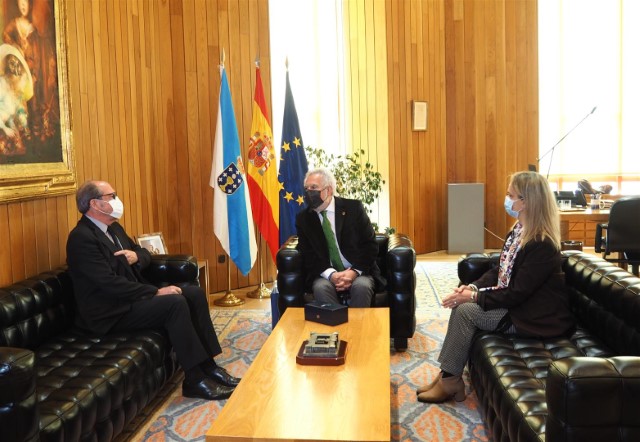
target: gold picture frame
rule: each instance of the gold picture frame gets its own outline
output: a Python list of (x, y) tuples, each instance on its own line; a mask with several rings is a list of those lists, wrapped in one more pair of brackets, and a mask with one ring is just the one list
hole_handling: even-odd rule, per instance
[(161, 232), (153, 232), (155, 233), (142, 234), (136, 237), (137, 243), (142, 247), (146, 249), (153, 255), (164, 254), (168, 253), (163, 236)]
[[(0, 88), (0, 101), (13, 97), (22, 111), (17, 111), (0, 124), (0, 203), (73, 193), (76, 188), (76, 177), (71, 132), (70, 98), (68, 85), (66, 0), (47, 0), (29, 1), (29, 13), (25, 15), (19, 9), (16, 0), (0, 0), (0, 24), (3, 28), (3, 39), (0, 43), (0, 86), (5, 80), (5, 89)], [(28, 25), (32, 31), (27, 38), (12, 40), (11, 35), (24, 19), (32, 21)], [(15, 71), (6, 65), (17, 66), (22, 54), (28, 54), (23, 60), (30, 59), (26, 69), (18, 67)], [(32, 70), (32, 91), (28, 88), (29, 81), (24, 79), (30, 76)]]

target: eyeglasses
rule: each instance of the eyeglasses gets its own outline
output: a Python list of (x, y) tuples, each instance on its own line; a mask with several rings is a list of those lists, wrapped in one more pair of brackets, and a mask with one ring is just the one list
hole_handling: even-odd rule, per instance
[(313, 185), (307, 186), (304, 187), (304, 190), (307, 191), (316, 191), (320, 190), (320, 191), (325, 189), (329, 186), (321, 187), (314, 184)]
[(115, 192), (111, 192), (113, 193), (109, 193), (100, 195), (100, 199), (101, 198), (105, 196), (111, 196), (111, 198), (112, 200), (117, 198), (117, 193)]

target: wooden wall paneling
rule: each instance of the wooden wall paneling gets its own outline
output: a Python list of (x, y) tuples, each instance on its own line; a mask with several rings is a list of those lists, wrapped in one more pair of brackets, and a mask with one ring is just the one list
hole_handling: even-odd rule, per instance
[(397, 125), (396, 99), (399, 86), (399, 81), (397, 73), (398, 63), (397, 57), (398, 47), (398, 39), (394, 31), (395, 18), (398, 6), (396, 2), (385, 2), (385, 22), (387, 51), (386, 56), (387, 63), (388, 93), (388, 106), (389, 110), (388, 119), (389, 163), (389, 172), (388, 176), (389, 188), (390, 210), (390, 224), (401, 231), (403, 226), (400, 225), (401, 213), (398, 206), (400, 188), (397, 184), (397, 180), (399, 176), (397, 172), (397, 162), (391, 159), (395, 159), (399, 148), (397, 145), (396, 139), (399, 129)]
[(134, 184), (131, 194), (136, 215), (130, 222), (129, 231), (131, 235), (143, 231), (147, 213), (145, 201), (146, 188), (145, 184), (148, 165), (147, 140), (145, 136), (145, 130), (148, 123), (146, 119), (145, 70), (145, 54), (144, 47), (146, 18), (144, 16), (143, 1), (135, 0), (131, 5), (130, 23), (132, 32), (130, 49), (132, 56), (130, 65), (131, 79), (135, 86), (131, 89), (132, 103), (132, 116), (134, 132), (132, 151), (134, 162)]
[(149, 232), (149, 228), (153, 223), (153, 208), (156, 202), (154, 195), (153, 178), (154, 169), (153, 164), (152, 141), (153, 114), (155, 110), (152, 106), (154, 101), (153, 86), (153, 79), (155, 75), (155, 69), (151, 69), (152, 52), (150, 44), (153, 39), (153, 12), (150, 8), (149, 0), (143, 0), (138, 4), (139, 9), (138, 18), (139, 39), (137, 43), (139, 54), (139, 68), (140, 84), (138, 92), (140, 102), (138, 109), (141, 115), (142, 125), (139, 132), (140, 146), (140, 162), (141, 162), (139, 187), (139, 202), (141, 210), (141, 217), (138, 223), (138, 227), (135, 233)]
[(446, 195), (447, 160), (448, 156), (445, 127), (446, 117), (445, 76), (444, 49), (445, 45), (444, 20), (444, 6), (442, 2), (429, 2), (428, 17), (430, 34), (433, 44), (429, 45), (429, 62), (430, 88), (432, 95), (429, 105), (429, 113), (428, 130), (432, 131), (433, 142), (435, 151), (440, 159), (438, 162), (432, 161), (431, 166), (431, 172), (436, 182), (432, 182), (435, 202), (437, 209), (433, 218), (442, 220), (442, 224), (431, 229), (433, 233), (432, 240), (434, 245), (444, 248), (446, 241), (446, 231), (444, 222), (447, 218)]
[(163, 2), (158, 5), (158, 65), (160, 88), (159, 128), (158, 135), (162, 141), (159, 153), (161, 161), (158, 165), (156, 181), (157, 192), (156, 198), (160, 220), (160, 231), (162, 231), (170, 251), (179, 250), (179, 240), (178, 236), (180, 211), (175, 209), (179, 206), (182, 193), (177, 181), (177, 168), (175, 159), (176, 145), (176, 139), (175, 104), (173, 96), (173, 69), (174, 59), (172, 43), (172, 26), (173, 18), (171, 2)]
[(375, 77), (372, 83), (374, 87), (375, 101), (375, 107), (374, 129), (376, 136), (377, 153), (375, 166), (382, 175), (385, 182), (378, 204), (378, 213), (387, 214), (380, 218), (381, 223), (380, 228), (393, 227), (390, 217), (390, 189), (389, 113), (387, 65), (387, 44), (385, 24), (386, 16), (386, 7), (384, 1), (380, 0), (373, 3), (373, 28), (374, 36), (373, 41), (374, 51), (371, 56), (375, 66)]
[(0, 271), (0, 287), (7, 285), (13, 280), (13, 265), (11, 243), (11, 229), (9, 213), (9, 204), (0, 204), (0, 238), (2, 238), (2, 245), (0, 245)]
[(32, 276), (37, 273), (38, 265), (38, 256), (34, 246), (37, 246), (35, 231), (34, 206), (33, 202), (26, 201), (19, 204), (20, 209), (21, 211), (20, 218), (22, 222), (22, 238), (24, 246), (29, 248), (25, 249), (24, 258), (24, 264), (25, 262), (24, 272), (25, 276)]
[(146, 26), (149, 35), (145, 39), (145, 49), (146, 57), (145, 70), (149, 78), (147, 87), (149, 116), (147, 131), (148, 160), (149, 168), (147, 172), (145, 185), (146, 191), (144, 196), (147, 201), (148, 209), (147, 223), (141, 233), (158, 231), (163, 232), (164, 223), (162, 223), (158, 212), (160, 203), (159, 195), (161, 194), (158, 184), (166, 153), (165, 144), (160, 124), (163, 114), (163, 108), (160, 101), (161, 94), (161, 66), (157, 63), (162, 49), (159, 45), (158, 26), (161, 3), (149, 0), (145, 0), (145, 8)]
[(527, 26), (526, 33), (528, 38), (526, 47), (527, 51), (524, 59), (524, 63), (527, 68), (527, 80), (528, 87), (524, 88), (528, 92), (526, 101), (531, 104), (526, 113), (527, 135), (528, 141), (525, 152), (520, 152), (517, 164), (523, 169), (525, 164), (533, 163), (539, 154), (539, 108), (537, 104), (539, 95), (538, 82), (538, 72), (539, 68), (538, 61), (538, 10), (536, 1), (525, 2), (524, 8)]
[(186, 128), (187, 142), (184, 154), (188, 159), (188, 180), (189, 211), (183, 214), (190, 219), (190, 228), (186, 237), (181, 237), (181, 244), (186, 240), (195, 246), (194, 239), (196, 235), (200, 235), (202, 230), (201, 213), (201, 206), (202, 190), (200, 186), (201, 166), (199, 159), (199, 151), (203, 149), (200, 137), (199, 128), (203, 123), (200, 119), (198, 102), (201, 93), (199, 89), (197, 60), (199, 53), (197, 41), (201, 31), (196, 16), (203, 14), (199, 9), (196, 13), (196, 6), (193, 0), (183, 1), (183, 9), (182, 13), (184, 34), (184, 45), (186, 105)]
[(36, 257), (36, 268), (34, 269), (32, 274), (36, 273), (41, 269), (49, 268), (50, 264), (49, 253), (49, 248), (47, 234), (47, 226), (48, 220), (46, 216), (46, 204), (45, 199), (38, 199), (33, 201), (32, 205), (34, 213), (34, 240), (35, 250), (32, 251)]
[[(209, 181), (211, 169), (211, 152), (213, 144), (213, 111), (210, 100), (212, 87), (215, 83), (216, 64), (214, 60), (210, 60), (208, 33), (207, 25), (209, 18), (205, 1), (200, 0), (195, 3), (195, 34), (199, 37), (195, 39), (196, 58), (197, 92), (199, 99), (197, 104), (199, 123), (197, 129), (200, 146), (198, 158), (199, 167), (198, 175), (194, 175), (194, 208), (195, 216), (192, 240), (195, 255), (211, 262), (213, 257), (208, 257), (205, 252), (207, 248), (201, 239), (205, 234), (205, 230), (212, 230), (212, 213), (206, 213), (212, 211), (212, 206), (206, 204), (207, 198), (212, 198), (212, 191), (209, 185)], [(206, 207), (211, 207), (207, 212)]]
[(400, 115), (400, 144), (401, 148), (400, 155), (401, 172), (400, 177), (404, 181), (405, 191), (401, 193), (406, 215), (404, 231), (410, 232), (412, 239), (420, 243), (421, 239), (415, 235), (415, 217), (413, 201), (419, 197), (414, 184), (416, 164), (412, 162), (415, 147), (412, 143), (412, 135), (409, 116), (411, 96), (415, 83), (411, 77), (414, 62), (413, 58), (414, 54), (411, 45), (411, 29), (410, 24), (412, 9), (410, 2), (403, 2), (400, 9), (402, 23), (401, 30), (400, 64), (402, 68), (398, 108)]
[(435, 208), (430, 204), (420, 204), (420, 202), (430, 201), (430, 192), (427, 179), (428, 169), (426, 162), (421, 160), (421, 155), (428, 154), (430, 149), (429, 142), (429, 133), (412, 131), (412, 113), (411, 104), (413, 100), (427, 101), (428, 92), (425, 87), (426, 78), (424, 69), (426, 63), (424, 49), (429, 43), (429, 39), (423, 39), (423, 30), (426, 24), (424, 23), (423, 2), (414, 0), (410, 4), (410, 19), (408, 28), (410, 32), (409, 46), (411, 54), (411, 59), (415, 60), (411, 67), (411, 91), (407, 97), (408, 109), (407, 113), (409, 122), (407, 131), (410, 135), (411, 142), (410, 157), (408, 165), (409, 174), (413, 179), (413, 186), (409, 186), (412, 195), (409, 199), (411, 218), (413, 222), (411, 229), (414, 240), (428, 242), (427, 235), (426, 220)]
[[(21, 207), (19, 202), (15, 202), (7, 205), (8, 215), (10, 222), (8, 239), (7, 244), (9, 245), (11, 262), (12, 281), (24, 278), (25, 276), (25, 269), (24, 260), (25, 246), (22, 233), (22, 223), (16, 221), (21, 220)], [(13, 222), (10, 220), (16, 220)]]
[[(186, 83), (187, 79), (184, 39), (184, 20), (182, 6), (182, 2), (178, 0), (173, 0), (171, 24), (171, 31), (173, 56), (172, 60), (173, 78), (172, 93), (174, 105), (175, 133), (175, 147), (171, 158), (176, 164), (176, 181), (178, 192), (176, 200), (179, 216), (177, 220), (177, 231), (171, 233), (180, 251), (183, 251), (183, 238), (189, 238), (191, 234), (191, 194), (192, 190), (190, 186), (188, 146), (188, 132), (187, 119), (188, 111)], [(192, 32), (189, 28), (186, 32)]]

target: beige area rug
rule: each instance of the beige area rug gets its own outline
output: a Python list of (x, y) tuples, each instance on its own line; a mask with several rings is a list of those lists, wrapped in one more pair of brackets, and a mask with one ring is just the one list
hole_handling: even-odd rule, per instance
[[(438, 373), (436, 360), (447, 326), (449, 310), (441, 307), (440, 300), (457, 284), (456, 263), (419, 263), (416, 269), (417, 287), (417, 328), (406, 352), (394, 352), (390, 341), (391, 363), (391, 441), (486, 441), (485, 427), (479, 415), (477, 398), (468, 387), (469, 397), (462, 403), (449, 402), (439, 405), (428, 405), (417, 402), (415, 392), (416, 387), (432, 380)], [(147, 442), (204, 441), (206, 432), (224, 405), (226, 401), (206, 401), (182, 398), (179, 383), (177, 387), (152, 416), (130, 440)], [(223, 348), (223, 354), (217, 357), (217, 361), (235, 375), (242, 376), (246, 371), (267, 338), (271, 329), (270, 311), (256, 310), (231, 310), (212, 310), (212, 319)]]

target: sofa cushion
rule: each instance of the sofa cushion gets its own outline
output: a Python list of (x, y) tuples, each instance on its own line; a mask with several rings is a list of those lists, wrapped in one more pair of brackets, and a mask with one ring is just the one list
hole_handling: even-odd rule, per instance
[(129, 422), (155, 396), (167, 379), (173, 375), (177, 365), (166, 337), (157, 331), (142, 331), (134, 334), (120, 333), (100, 337), (88, 335), (75, 329), (54, 337), (36, 350), (37, 397), (41, 419), (41, 436), (52, 436), (58, 433), (63, 434), (66, 440), (71, 434), (83, 440), (96, 437), (110, 439), (107, 435), (119, 434), (123, 429), (125, 422)]

